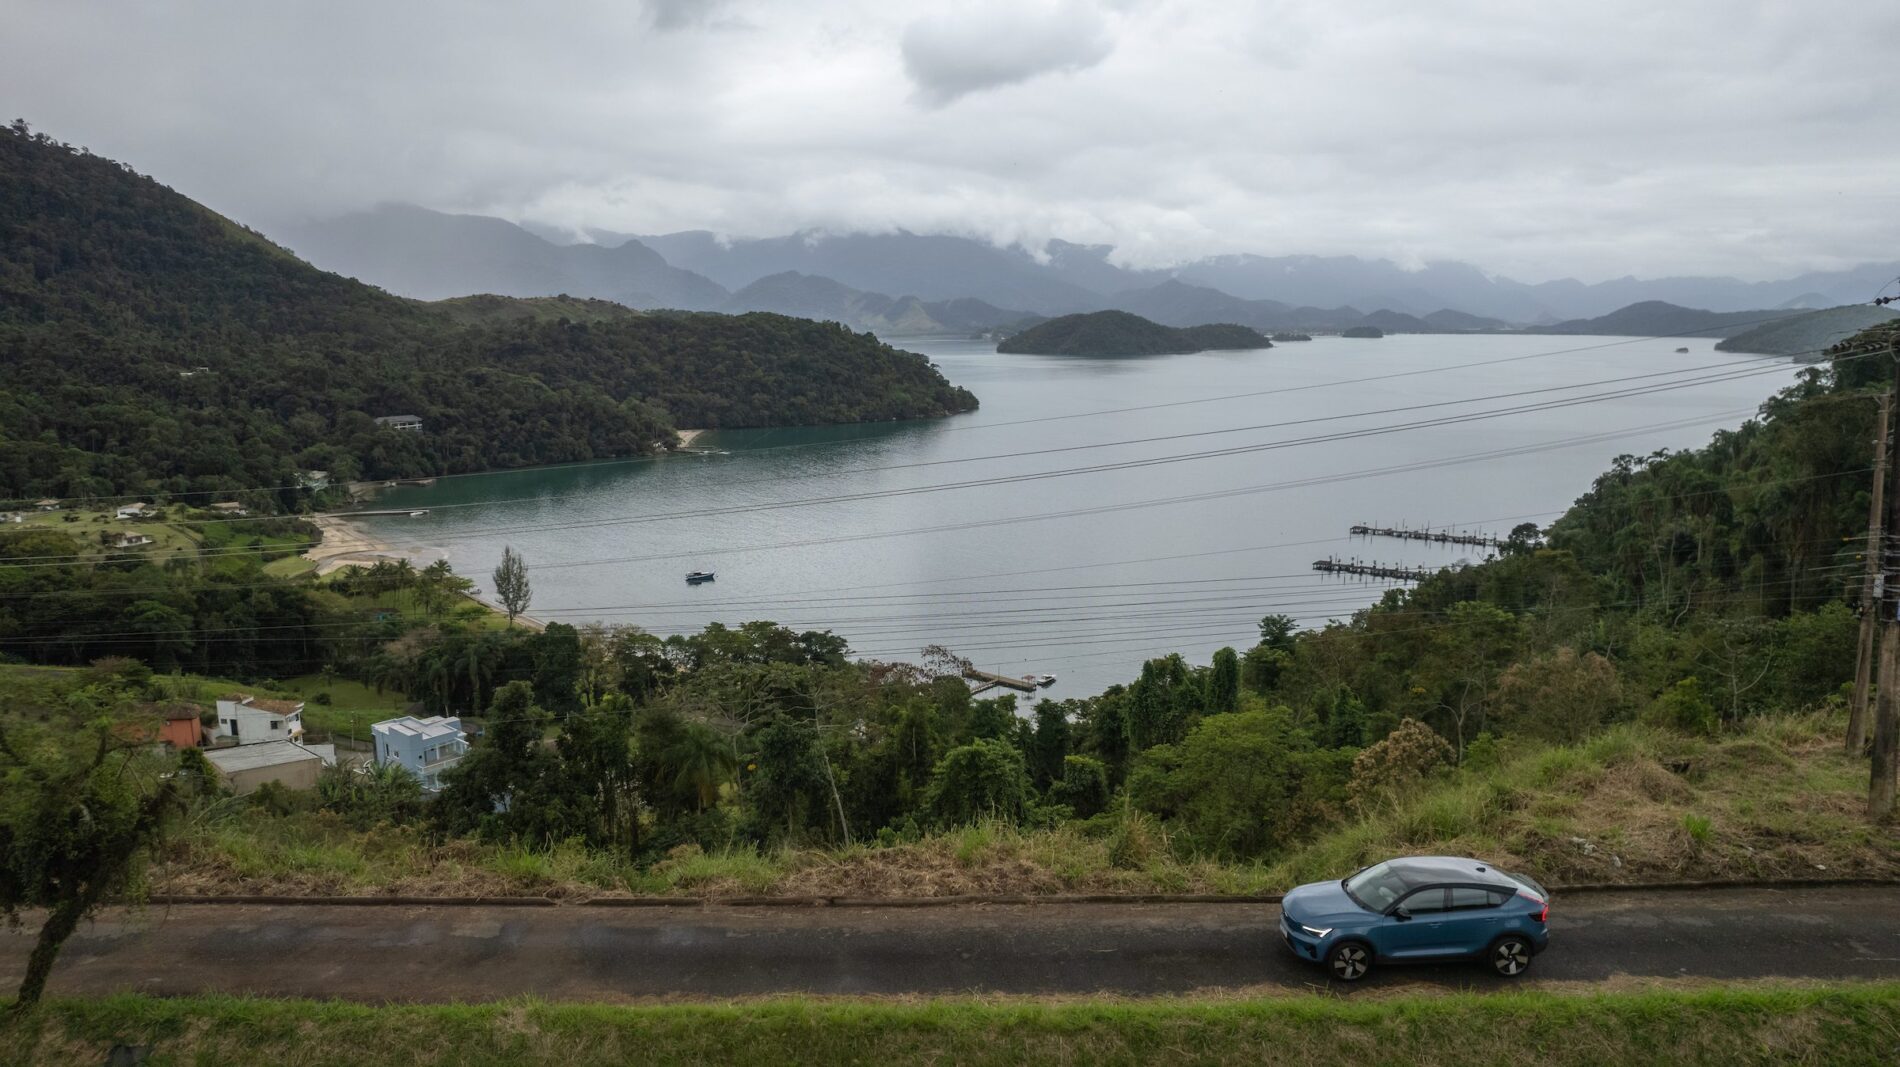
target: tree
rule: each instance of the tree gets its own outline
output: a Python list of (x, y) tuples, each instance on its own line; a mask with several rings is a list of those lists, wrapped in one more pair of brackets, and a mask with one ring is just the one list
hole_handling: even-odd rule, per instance
[(1064, 759), (1061, 777), (1050, 786), (1049, 794), (1051, 801), (1068, 806), (1077, 818), (1090, 818), (1106, 808), (1110, 794), (1107, 769), (1101, 761), (1087, 757), (1070, 755)]
[(510, 626), (516, 617), (525, 612), (531, 601), (532, 594), (525, 561), (511, 546), (505, 546), (502, 560), (493, 573), (496, 594), (505, 611)]
[(1500, 676), (1496, 689), (1497, 715), (1503, 726), (1515, 733), (1563, 743), (1576, 743), (1624, 708), (1623, 684), (1613, 664), (1593, 651), (1580, 656), (1567, 646), (1552, 653), (1515, 663)]
[(1035, 723), (1028, 750), (1032, 778), (1037, 788), (1046, 790), (1051, 783), (1062, 777), (1071, 742), (1071, 729), (1065, 706), (1050, 700), (1043, 700), (1038, 703), (1035, 713)]
[(1239, 660), (1236, 651), (1230, 647), (1224, 647), (1214, 653), (1211, 670), (1208, 679), (1208, 690), (1206, 698), (1206, 708), (1209, 713), (1225, 713), (1237, 710), (1240, 675)]
[(1129, 776), (1128, 793), (1135, 806), (1168, 820), (1191, 847), (1228, 857), (1256, 857), (1291, 840), (1297, 834), (1317, 827), (1337, 803), (1345, 778), (1344, 754), (1315, 750), (1307, 735), (1293, 727), (1290, 713), (1284, 708), (1204, 717), (1178, 744), (1156, 746), (1141, 755)]
[(1020, 817), (1029, 786), (1024, 759), (1020, 751), (1005, 741), (979, 738), (964, 746), (950, 750), (937, 766), (930, 791), (929, 808), (940, 824), (950, 826), (970, 823), (983, 816), (1013, 820)]
[[(151, 724), (128, 713), (124, 704), (105, 697), (82, 697), (90, 721), (77, 734), (61, 731), (14, 732), (0, 725), (0, 912), (16, 924), (20, 908), (48, 908), (24, 973), (13, 1010), (26, 1011), (39, 1001), (58, 953), (77, 925), (106, 899), (136, 883), (140, 858), (159, 841), (180, 805), (181, 777), (164, 773), (163, 761), (149, 753)], [(0, 707), (0, 724), (17, 721), (14, 707)]]

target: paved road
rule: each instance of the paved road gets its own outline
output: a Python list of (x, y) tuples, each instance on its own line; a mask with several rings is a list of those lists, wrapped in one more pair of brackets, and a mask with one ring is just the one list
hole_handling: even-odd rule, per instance
[[(553, 999), (605, 1000), (654, 996), (729, 996), (768, 993), (877, 994), (973, 992), (1149, 994), (1220, 988), (1325, 985), (1323, 973), (1294, 960), (1276, 938), (1277, 908), (1254, 905), (965, 906), (909, 909), (704, 907), (651, 909), (192, 905), (108, 914), (69, 941), (51, 982), (55, 992), (86, 993), (132, 990), (161, 994), (213, 991), (400, 1001), (479, 1000), (527, 993)], [(1741, 890), (1560, 896), (1552, 913), (1553, 947), (1538, 959), (1523, 984), (1638, 976), (1900, 978), (1900, 889), (1838, 889), (1799, 891)], [(1507, 984), (1477, 966), (1385, 968), (1358, 989), (1410, 983), (1491, 990)], [(31, 941), (27, 932), (0, 933), (0, 983), (16, 983)]]

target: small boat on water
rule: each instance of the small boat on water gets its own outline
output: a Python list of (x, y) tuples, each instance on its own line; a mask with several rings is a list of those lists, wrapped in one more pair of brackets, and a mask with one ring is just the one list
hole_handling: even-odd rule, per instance
[(713, 581), (715, 580), (715, 572), (711, 571), (694, 571), (688, 573), (685, 577), (686, 582), (690, 585), (695, 585)]
[(1052, 685), (1057, 681), (1057, 677), (1052, 674), (1030, 674), (1025, 676), (1024, 680), (1030, 682), (1039, 687), (1046, 688)]
[(1675, 349), (1675, 352), (1679, 354), (1684, 353), (1688, 353), (1690, 350), (1686, 347), (1679, 347)]

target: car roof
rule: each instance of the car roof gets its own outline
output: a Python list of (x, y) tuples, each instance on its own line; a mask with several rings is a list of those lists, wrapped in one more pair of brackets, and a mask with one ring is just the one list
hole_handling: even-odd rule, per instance
[(1512, 877), (1480, 860), (1459, 857), (1423, 856), (1394, 858), (1387, 865), (1399, 874), (1406, 883), (1413, 886), (1435, 883), (1465, 883), (1491, 885), (1516, 890), (1520, 884)]

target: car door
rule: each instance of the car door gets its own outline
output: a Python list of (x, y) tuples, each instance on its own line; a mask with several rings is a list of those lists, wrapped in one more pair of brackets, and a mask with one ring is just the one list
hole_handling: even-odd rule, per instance
[(1462, 955), (1473, 955), (1483, 952), (1503, 929), (1503, 913), (1500, 906), (1507, 897), (1501, 891), (1473, 886), (1454, 886), (1449, 889), (1448, 910), (1439, 926), (1447, 952)]
[(1422, 958), (1450, 953), (1447, 943), (1448, 935), (1441, 928), (1448, 915), (1448, 890), (1441, 885), (1416, 889), (1400, 900), (1386, 916), (1380, 928), (1379, 954), (1393, 959)]

